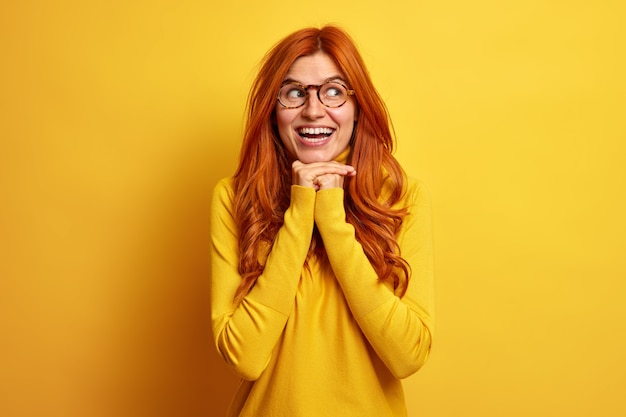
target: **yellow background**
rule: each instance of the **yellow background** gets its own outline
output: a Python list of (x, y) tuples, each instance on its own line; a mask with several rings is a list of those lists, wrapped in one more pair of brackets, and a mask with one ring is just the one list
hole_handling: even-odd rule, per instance
[(626, 360), (626, 240), (625, 9), (623, 0), (319, 1), (307, 4), (282, 1), (30, 1), (1, 2), (0, 12), (0, 416), (160, 417), (221, 415), (237, 382), (222, 364), (210, 342), (208, 294), (208, 211), (210, 191), (218, 178), (232, 174), (238, 155), (246, 94), (262, 55), (278, 39), (299, 27), (335, 22), (344, 26), (356, 40), (393, 118), (399, 142), (397, 156), (411, 175), (422, 177), (431, 190), (435, 215), (438, 318), (436, 344), (429, 364), (405, 383), (411, 416), (625, 416)]

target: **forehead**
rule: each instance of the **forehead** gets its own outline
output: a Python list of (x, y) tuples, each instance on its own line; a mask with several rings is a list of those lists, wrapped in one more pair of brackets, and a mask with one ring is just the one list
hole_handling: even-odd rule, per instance
[(305, 84), (318, 84), (330, 79), (338, 78), (343, 79), (343, 75), (332, 58), (326, 54), (319, 52), (314, 55), (304, 56), (297, 59), (292, 65), (286, 75), (285, 79), (291, 79), (296, 80)]

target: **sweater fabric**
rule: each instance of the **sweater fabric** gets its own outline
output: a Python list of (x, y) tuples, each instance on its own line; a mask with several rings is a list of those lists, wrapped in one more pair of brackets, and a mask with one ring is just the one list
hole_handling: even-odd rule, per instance
[[(228, 417), (399, 417), (407, 415), (401, 380), (417, 371), (426, 362), (431, 346), (433, 323), (433, 257), (431, 209), (429, 197), (419, 181), (407, 178), (405, 192), (397, 207), (408, 207), (408, 214), (404, 219), (397, 239), (403, 258), (409, 263), (412, 273), (406, 293), (401, 299), (390, 285), (380, 280), (356, 238), (353, 226), (347, 222), (344, 207), (344, 190), (340, 188), (316, 191), (312, 188), (292, 185), (290, 205), (284, 216), (284, 222), (268, 252), (263, 272), (241, 303), (235, 304), (233, 299), (241, 280), (238, 270), (238, 231), (233, 216), (233, 196), (232, 179), (222, 179), (214, 189), (211, 213), (211, 289), (212, 329), (218, 352), (229, 366), (241, 377), (241, 382), (229, 409)], [(323, 262), (313, 257), (306, 260), (315, 223), (321, 235), (329, 261)]]

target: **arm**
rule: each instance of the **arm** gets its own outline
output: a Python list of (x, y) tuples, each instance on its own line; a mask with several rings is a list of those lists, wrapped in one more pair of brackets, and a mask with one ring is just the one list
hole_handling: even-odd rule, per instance
[(353, 226), (345, 221), (345, 212), (343, 204), (343, 189), (335, 188), (317, 191), (315, 220), (323, 239), (331, 265), (357, 323), (378, 355), (396, 377), (404, 378), (417, 371), (425, 362), (430, 351), (433, 323), (433, 280), (432, 227), (430, 201), (425, 191), (418, 184), (409, 182), (406, 200), (409, 206), (409, 214), (405, 217), (398, 239), (402, 255), (411, 267), (412, 273), (406, 294), (401, 298), (395, 295), (392, 288), (380, 280), (355, 237)]
[(293, 305), (301, 271), (309, 249), (312, 234), (315, 191), (309, 188), (293, 186), (291, 192), (291, 204), (284, 216), (284, 224), (278, 233), (266, 261), (264, 272), (258, 278), (255, 285), (238, 306), (232, 301), (241, 280), (238, 270), (238, 234), (232, 211), (232, 188), (226, 180), (222, 180), (215, 188), (212, 201), (210, 220), (211, 228), (211, 291), (212, 329), (218, 351), (224, 359), (244, 379), (253, 380), (259, 377), (269, 362), (273, 350), (281, 335)]

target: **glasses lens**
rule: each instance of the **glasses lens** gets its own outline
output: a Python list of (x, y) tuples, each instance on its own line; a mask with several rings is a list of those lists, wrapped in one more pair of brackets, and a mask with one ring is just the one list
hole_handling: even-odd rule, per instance
[(320, 99), (323, 104), (329, 107), (338, 107), (342, 105), (346, 102), (348, 94), (347, 89), (343, 85), (336, 82), (327, 82), (320, 87), (319, 94)]
[(308, 88), (318, 88), (318, 96), (320, 100), (325, 106), (334, 108), (342, 106), (347, 100), (348, 95), (348, 91), (343, 84), (333, 81), (329, 81), (319, 86), (312, 85), (307, 87), (296, 83), (289, 83), (282, 86), (279, 92), (278, 98), (281, 104), (288, 108), (296, 108), (302, 106), (306, 101), (308, 92)]
[(303, 86), (294, 83), (284, 84), (280, 90), (279, 95), (279, 99), (282, 104), (286, 107), (290, 108), (302, 106), (306, 100), (307, 93)]

